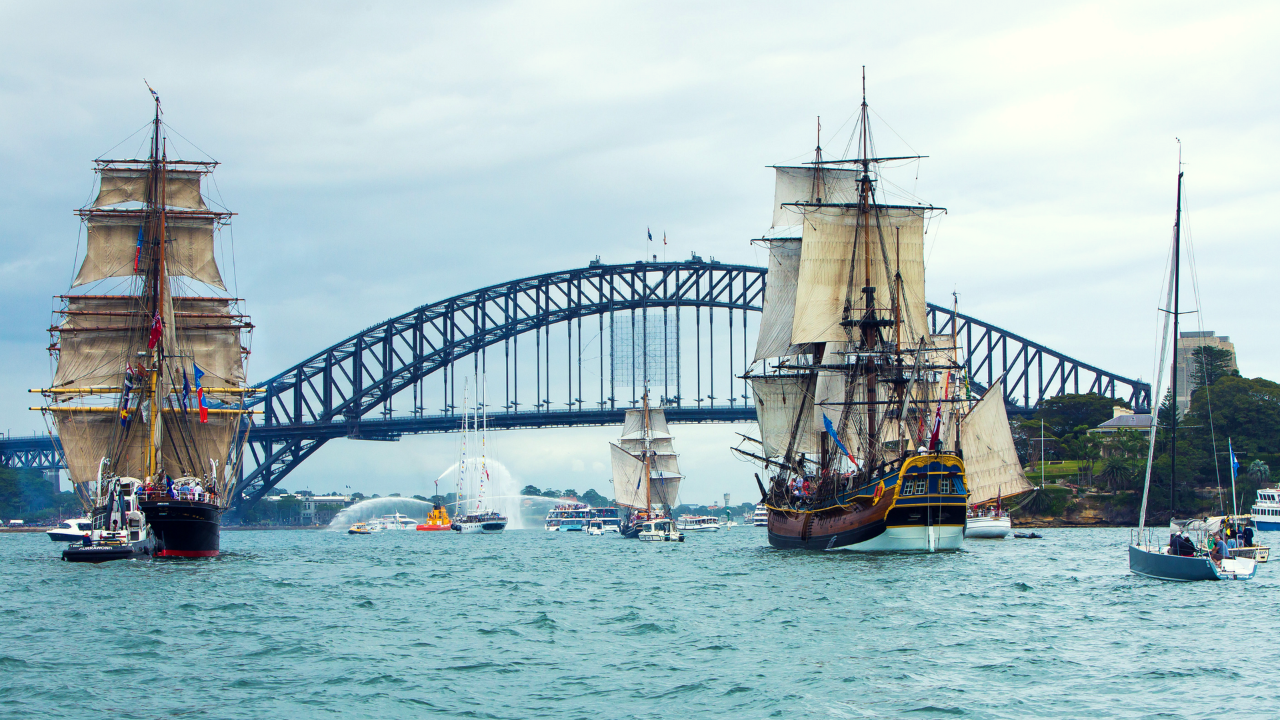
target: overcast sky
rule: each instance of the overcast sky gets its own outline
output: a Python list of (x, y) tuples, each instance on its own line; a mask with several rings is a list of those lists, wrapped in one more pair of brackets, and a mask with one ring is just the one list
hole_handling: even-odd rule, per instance
[[(74, 268), (79, 222), (70, 212), (90, 199), (94, 157), (137, 153), (152, 106), (142, 78), (158, 90), (181, 153), (219, 159), (216, 198), (235, 211), (235, 287), (257, 324), (249, 379), (260, 381), (354, 332), (423, 303), (525, 275), (638, 258), (646, 225), (668, 233), (672, 258), (694, 251), (723, 260), (763, 265), (762, 253), (747, 242), (767, 229), (774, 186), (769, 164), (808, 159), (816, 115), (831, 133), (857, 111), (863, 64), (881, 152), (927, 154), (909, 180), (918, 196), (950, 212), (928, 237), (928, 299), (944, 304), (957, 291), (963, 311), (1114, 372), (1151, 380), (1157, 302), (1173, 216), (1177, 143), (1182, 138), (1201, 313), (1184, 322), (1232, 336), (1244, 375), (1280, 378), (1280, 341), (1270, 318), (1277, 251), (1277, 131), (1280, 6), (1270, 3), (1141, 3), (605, 3), (571, 2), (350, 3), (0, 4), (0, 296), (6, 309), (0, 321), (0, 427), (18, 434), (45, 428), (26, 389), (49, 383), (48, 326), (53, 296), (67, 290)], [(369, 492), (422, 492), (455, 455), (451, 438), (421, 437), (395, 443), (332, 442), (282, 484), (291, 489), (354, 486)], [(518, 483), (605, 491), (608, 430), (502, 432), (493, 442)], [(681, 429), (686, 500), (753, 499), (751, 472), (725, 451), (738, 426)]]

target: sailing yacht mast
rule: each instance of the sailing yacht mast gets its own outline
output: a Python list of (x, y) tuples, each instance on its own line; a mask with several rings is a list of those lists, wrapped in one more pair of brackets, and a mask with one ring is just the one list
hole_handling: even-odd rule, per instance
[(1177, 184), (1175, 220), (1174, 230), (1173, 267), (1173, 332), (1174, 348), (1171, 387), (1171, 397), (1173, 404), (1171, 415), (1171, 467), (1170, 490), (1170, 510), (1172, 519), (1175, 512), (1175, 494), (1177, 470), (1176, 460), (1177, 456), (1178, 396), (1178, 346), (1180, 313), (1179, 309), (1180, 289), (1180, 236), (1181, 202), (1183, 174), (1179, 149), (1179, 168)]

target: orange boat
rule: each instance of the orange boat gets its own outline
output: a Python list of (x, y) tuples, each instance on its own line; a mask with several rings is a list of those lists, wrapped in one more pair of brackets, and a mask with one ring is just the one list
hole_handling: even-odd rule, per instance
[(442, 505), (436, 504), (424, 523), (417, 525), (417, 531), (447, 531), (451, 529), (451, 523), (446, 510)]

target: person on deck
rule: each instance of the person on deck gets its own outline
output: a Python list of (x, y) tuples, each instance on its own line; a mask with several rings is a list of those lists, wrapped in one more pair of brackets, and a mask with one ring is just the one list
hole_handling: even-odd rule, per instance
[(1254, 528), (1251, 526), (1246, 526), (1241, 533), (1243, 547), (1253, 547), (1254, 543)]
[(1215, 565), (1220, 566), (1221, 562), (1227, 555), (1227, 549), (1226, 544), (1220, 533), (1213, 534), (1213, 543), (1210, 554), (1210, 559)]

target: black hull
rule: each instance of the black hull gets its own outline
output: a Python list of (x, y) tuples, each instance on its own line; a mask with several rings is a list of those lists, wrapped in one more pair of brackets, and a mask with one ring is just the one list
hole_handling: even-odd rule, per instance
[(214, 557), (219, 554), (221, 509), (214, 504), (187, 500), (143, 500), (140, 505), (156, 541), (155, 557), (180, 557), (187, 558)]
[(62, 552), (62, 560), (72, 562), (99, 563), (117, 560), (141, 558), (152, 556), (154, 549), (152, 539), (119, 545), (96, 545), (88, 547), (77, 544), (73, 544)]
[(813, 535), (806, 538), (769, 531), (768, 539), (771, 546), (778, 549), (831, 550), (869, 541), (882, 534), (886, 527), (885, 521), (881, 520), (863, 526), (839, 532), (822, 535)]

